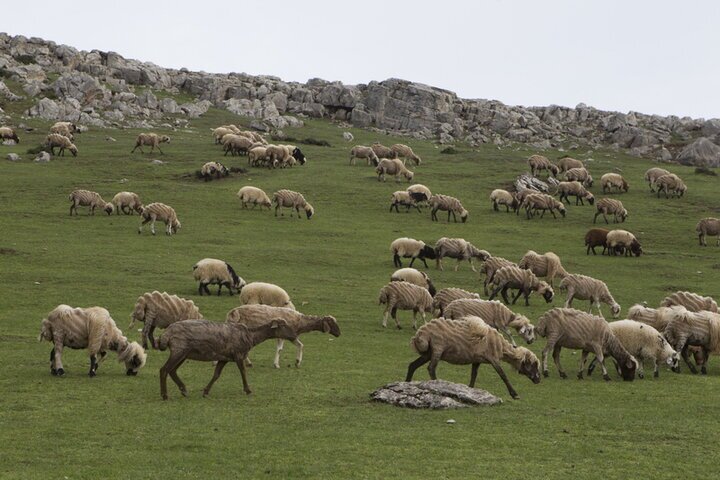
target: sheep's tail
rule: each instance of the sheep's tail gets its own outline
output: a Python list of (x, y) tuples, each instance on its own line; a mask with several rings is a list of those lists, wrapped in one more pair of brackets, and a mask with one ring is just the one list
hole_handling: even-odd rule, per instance
[(411, 340), (410, 343), (411, 346), (417, 353), (422, 355), (430, 350), (430, 339), (421, 329), (417, 333)]
[(51, 341), (52, 339), (52, 328), (50, 323), (47, 319), (43, 319), (41, 324), (41, 328), (40, 332), (38, 336), (38, 341), (46, 340)]
[(547, 335), (547, 328), (546, 315), (544, 315), (539, 318), (537, 325), (535, 327), (535, 333), (542, 337), (546, 337)]
[(167, 349), (168, 345), (168, 341), (164, 332), (156, 342), (156, 346), (155, 344), (156, 349), (161, 350), (159, 351), (164, 351)]
[(378, 299), (378, 304), (382, 305), (388, 303), (389, 299), (388, 297), (387, 290), (384, 288), (380, 290), (380, 291)]

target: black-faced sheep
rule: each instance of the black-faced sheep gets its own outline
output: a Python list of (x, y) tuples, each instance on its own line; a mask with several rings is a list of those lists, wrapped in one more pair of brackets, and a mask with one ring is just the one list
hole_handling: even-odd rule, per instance
[(628, 231), (622, 230), (611, 230), (607, 235), (606, 242), (609, 255), (615, 255), (619, 253), (624, 253), (627, 257), (631, 254), (639, 257), (642, 253), (642, 247), (634, 235)]
[(391, 253), (393, 254), (393, 262), (395, 267), (402, 267), (401, 258), (411, 258), (410, 266), (411, 268), (416, 258), (422, 261), (426, 268), (428, 268), (428, 266), (425, 259), (436, 259), (436, 253), (434, 248), (427, 245), (422, 241), (404, 237), (393, 240), (390, 246)]
[(13, 128), (7, 127), (0, 127), (0, 140), (13, 140), (16, 144), (20, 144), (19, 138)]
[(204, 293), (211, 294), (208, 288), (209, 284), (218, 285), (217, 295), (220, 296), (223, 285), (227, 289), (230, 295), (241, 292), (246, 283), (243, 279), (238, 276), (232, 266), (222, 260), (210, 258), (204, 258), (192, 266), (194, 280), (199, 281), (198, 292), (201, 297)]

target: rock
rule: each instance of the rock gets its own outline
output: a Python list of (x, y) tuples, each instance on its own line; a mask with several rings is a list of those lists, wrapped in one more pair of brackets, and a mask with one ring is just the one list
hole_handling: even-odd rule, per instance
[(257, 131), (264, 132), (266, 133), (270, 131), (270, 129), (268, 125), (264, 123), (257, 120), (254, 120), (250, 123), (249, 128), (250, 128)]
[(150, 162), (152, 166), (153, 165), (164, 165), (166, 162), (163, 161), (158, 159), (155, 159)]
[(701, 137), (683, 149), (676, 157), (676, 161), (682, 164), (687, 165), (709, 167), (714, 168), (720, 166), (720, 146), (715, 144), (707, 138)]
[(18, 101), (24, 98), (22, 97), (17, 95), (12, 92), (6, 85), (3, 81), (0, 81), (0, 95), (1, 95), (9, 101), (13, 102), (14, 101)]
[(501, 399), (484, 390), (471, 388), (464, 385), (440, 380), (430, 380), (432, 381), (398, 382), (390, 383), (372, 392), (370, 396), (372, 400), (402, 407), (413, 408), (443, 409), (458, 408), (481, 405), (497, 405), (503, 403)]
[(111, 142), (116, 142), (116, 139), (110, 136), (106, 136), (105, 139), (106, 141)]
[(671, 161), (673, 157), (672, 156), (671, 152), (666, 148), (665, 147), (661, 147), (660, 152), (660, 158), (663, 162), (667, 162)]
[(516, 190), (519, 191), (523, 189), (529, 189), (545, 193), (549, 192), (549, 188), (547, 184), (539, 179), (531, 176), (527, 174), (523, 174), (516, 177), (515, 184)]
[(352, 142), (354, 139), (354, 137), (352, 133), (350, 132), (344, 132), (343, 135), (343, 139), (348, 142)]
[(6, 158), (10, 161), (16, 162), (21, 160), (21, 158), (18, 154), (14, 153), (8, 153)]
[(34, 162), (41, 163), (45, 163), (50, 162), (51, 158), (51, 156), (48, 152), (42, 151), (35, 157)]

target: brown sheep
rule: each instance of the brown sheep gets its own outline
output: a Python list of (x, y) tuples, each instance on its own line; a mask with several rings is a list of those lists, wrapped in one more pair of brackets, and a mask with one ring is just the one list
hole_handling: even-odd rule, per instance
[(601, 228), (592, 228), (586, 233), (585, 238), (585, 244), (587, 247), (586, 255), (590, 255), (589, 254), (592, 249), (593, 255), (596, 255), (595, 247), (602, 246), (603, 248), (602, 254), (605, 254), (607, 247), (607, 235), (610, 230)]

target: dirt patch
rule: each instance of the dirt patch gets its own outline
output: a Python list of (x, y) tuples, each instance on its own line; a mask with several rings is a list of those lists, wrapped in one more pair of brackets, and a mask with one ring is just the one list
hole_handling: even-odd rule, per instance
[(18, 253), (18, 251), (14, 249), (10, 248), (0, 248), (0, 255), (17, 255)]

